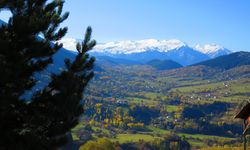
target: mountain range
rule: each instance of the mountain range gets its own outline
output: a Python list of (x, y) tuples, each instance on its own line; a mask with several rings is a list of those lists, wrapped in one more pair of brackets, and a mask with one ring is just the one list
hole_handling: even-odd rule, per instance
[[(199, 75), (213, 77), (214, 75), (224, 71), (227, 73), (227, 78), (235, 77), (239, 77), (239, 74), (236, 73), (240, 71), (240, 76), (249, 76), (250, 72), (249, 68), (250, 64), (250, 52), (236, 52), (231, 54), (209, 59), (210, 60), (200, 62), (189, 66), (184, 66), (172, 60), (168, 60), (152, 59), (147, 62), (140, 62), (137, 60), (131, 60), (123, 58), (116, 58), (108, 56), (98, 56), (96, 62), (94, 70), (98, 72), (105, 72), (107, 68), (113, 68), (113, 66), (120, 68), (124, 68), (124, 66), (138, 65), (146, 66), (144, 65), (150, 66), (161, 72), (166, 74), (166, 76), (201, 76)], [(51, 79), (49, 74), (54, 73), (58, 73), (65, 68), (64, 61), (65, 58), (69, 58), (72, 61), (75, 57), (77, 53), (73, 51), (65, 49), (66, 48), (61, 48), (53, 57), (53, 64), (51, 64), (41, 73), (34, 74), (39, 82), (34, 86), (32, 90), (24, 94), (25, 99), (29, 99), (30, 96), (36, 91), (41, 89), (47, 85)], [(197, 51), (191, 50), (188, 48), (182, 48), (175, 50), (179, 52), (181, 50), (186, 52), (188, 57), (194, 54), (189, 52), (199, 53)], [(150, 57), (150, 53), (142, 52), (140, 54), (142, 57), (144, 53)], [(174, 56), (174, 49), (169, 52)], [(221, 78), (225, 78), (225, 74), (223, 73)], [(162, 53), (161, 51), (157, 53)], [(126, 56), (126, 54), (123, 55)]]
[[(153, 59), (164, 60), (172, 60), (184, 66), (190, 65), (213, 58), (220, 56), (225, 55), (232, 53), (232, 51), (228, 49), (218, 45), (214, 44), (207, 44), (203, 46), (199, 45), (194, 46), (190, 46), (182, 41), (174, 39), (170, 40), (164, 40), (146, 39), (148, 40), (128, 41), (123, 41), (103, 43), (98, 44), (95, 48), (91, 53), (93, 55), (97, 57), (101, 57), (106, 56), (117, 59), (121, 59), (125, 60), (132, 61), (139, 63), (145, 63)], [(69, 38), (70, 39), (64, 39), (60, 41), (63, 43), (65, 48), (70, 50), (75, 51), (75, 44), (81, 40)]]
[[(172, 60), (168, 60), (152, 59), (149, 61), (143, 63), (137, 61), (120, 58), (116, 58), (108, 56), (98, 56), (96, 60), (96, 64), (94, 70), (98, 72), (105, 72), (107, 68), (124, 68), (124, 66), (134, 66), (132, 65), (141, 66), (149, 66), (161, 72), (167, 73), (165, 75), (176, 76), (200, 76), (213, 77), (217, 74), (221, 74), (221, 79), (225, 78), (225, 74), (229, 79), (229, 77), (250, 76), (250, 52), (236, 52), (221, 56), (197, 63), (188, 66), (184, 66)], [(54, 63), (47, 67), (46, 71), (43, 75), (47, 76), (48, 73), (57, 73), (64, 68), (64, 58), (68, 58), (72, 61), (75, 57), (77, 53), (72, 51), (62, 48), (53, 56)], [(42, 81), (38, 87), (42, 84), (47, 83)], [(44, 80), (44, 77), (39, 77), (40, 79)]]
[[(202, 72), (208, 74), (218, 73), (218, 70), (225, 71), (227, 72), (228, 76), (237, 76), (237, 72), (243, 75), (250, 74), (250, 52), (239, 52), (233, 53), (229, 50), (221, 46), (214, 44), (207, 44), (203, 46), (199, 45), (193, 46), (193, 47), (179, 40), (163, 40), (147, 39), (149, 40), (131, 41), (126, 41), (112, 42), (99, 44), (89, 53), (97, 58), (95, 70), (98, 71), (102, 70), (103, 65), (107, 63), (110, 68), (113, 65), (147, 65), (159, 70), (168, 71), (169, 74), (191, 74), (198, 70), (198, 72)], [(40, 80), (38, 84), (34, 89), (44, 87), (44, 85), (48, 83), (50, 73), (57, 73), (64, 68), (64, 59), (68, 58), (73, 61), (76, 55), (75, 46), (77, 42), (81, 42), (81, 40), (73, 39), (64, 39), (59, 42), (64, 43), (64, 48), (61, 48), (53, 57), (54, 62), (50, 65), (47, 68), (42, 74), (35, 74), (38, 80)], [(0, 25), (6, 23), (1, 20), (0, 19)]]

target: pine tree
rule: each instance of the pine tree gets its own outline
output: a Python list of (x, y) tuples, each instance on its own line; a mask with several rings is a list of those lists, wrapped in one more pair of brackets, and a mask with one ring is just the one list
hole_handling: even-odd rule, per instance
[(0, 26), (0, 66), (1, 70), (0, 79), (0, 130), (1, 136), (0, 145), (0, 149), (16, 149), (20, 150), (39, 149), (55, 149), (66, 142), (65, 137), (67, 132), (78, 123), (78, 118), (83, 112), (82, 100), (83, 96), (82, 94), (89, 81), (93, 76), (93, 69), (94, 58), (90, 58), (87, 52), (95, 46), (96, 42), (91, 39), (91, 27), (87, 28), (84, 41), (77, 44), (78, 54), (73, 62), (68, 59), (65, 60), (66, 69), (59, 74), (54, 74), (51, 76), (52, 80), (46, 88), (34, 94), (30, 101), (26, 101), (21, 98), (24, 92), (31, 89), (37, 82), (33, 74), (45, 69), (49, 64), (53, 62), (52, 57), (62, 46), (56, 42), (62, 38), (67, 33), (67, 28), (59, 28), (59, 24), (69, 17), (69, 12), (62, 14), (64, 0), (55, 0), (48, 2), (45, 0), (0, 0), (0, 13), (3, 9), (11, 11), (12, 15), (8, 23)]

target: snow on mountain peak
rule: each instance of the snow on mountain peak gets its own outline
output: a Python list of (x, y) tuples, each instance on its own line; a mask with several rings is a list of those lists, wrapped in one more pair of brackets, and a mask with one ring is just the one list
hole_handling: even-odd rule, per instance
[(157, 50), (161, 52), (166, 52), (173, 49), (179, 48), (186, 45), (182, 42), (178, 40), (172, 39), (174, 40), (163, 40), (149, 39), (145, 39), (147, 40), (129, 41), (131, 40), (126, 41), (110, 42), (102, 44), (98, 44), (95, 48), (94, 52), (105, 52), (113, 54), (127, 54), (144, 52), (150, 50)]
[(68, 50), (72, 51), (76, 51), (76, 46), (77, 42), (78, 42), (82, 41), (77, 39), (71, 38), (64, 38), (59, 41), (58, 42), (63, 44), (63, 47), (67, 49)]
[[(122, 41), (115, 41), (104, 43), (100, 43), (96, 45), (92, 51), (93, 52), (101, 53), (118, 54), (126, 54), (139, 53), (149, 51), (156, 50), (160, 52), (166, 52), (183, 47), (184, 46), (188, 46), (188, 45), (181, 41), (176, 39), (166, 40), (146, 39), (144, 40), (140, 40), (134, 41), (130, 40)], [(197, 45), (193, 47), (193, 49), (202, 53), (205, 54), (211, 55), (223, 50), (225, 54), (230, 52), (230, 51), (219, 45), (215, 44), (207, 44), (205, 45)], [(82, 41), (77, 39), (71, 38), (65, 38), (61, 40), (58, 42), (63, 43), (63, 47), (67, 49), (72, 51), (76, 51), (76, 44), (77, 42), (81, 42)]]
[(203, 45), (203, 46), (198, 44), (198, 45), (195, 46), (194, 49), (203, 53), (208, 54), (217, 52), (219, 50), (224, 50), (225, 48), (219, 45), (215, 44), (207, 44)]

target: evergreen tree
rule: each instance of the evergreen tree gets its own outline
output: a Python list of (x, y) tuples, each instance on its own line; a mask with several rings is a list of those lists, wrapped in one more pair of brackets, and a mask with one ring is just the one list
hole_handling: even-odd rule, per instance
[(94, 62), (94, 58), (89, 58), (87, 52), (95, 46), (96, 42), (91, 39), (91, 27), (87, 28), (84, 41), (77, 44), (78, 54), (73, 62), (68, 59), (65, 60), (65, 69), (59, 74), (53, 74), (51, 77), (52, 80), (46, 88), (34, 94), (30, 101), (26, 101), (21, 98), (24, 92), (31, 89), (37, 82), (33, 75), (45, 69), (52, 61), (52, 55), (56, 53), (62, 46), (56, 42), (62, 38), (67, 33), (67, 28), (59, 28), (59, 25), (68, 17), (69, 13), (62, 14), (64, 0), (55, 0), (48, 2), (45, 0), (0, 0), (0, 11), (5, 9), (10, 11), (12, 15), (7, 24), (0, 25), (0, 66), (1, 70), (0, 79), (0, 130), (1, 136), (0, 145), (0, 149), (16, 149), (20, 150), (39, 149), (55, 149), (66, 142), (65, 139), (67, 132), (78, 123), (78, 118), (83, 112), (82, 100), (83, 96), (82, 94), (89, 81), (93, 76), (92, 68)]

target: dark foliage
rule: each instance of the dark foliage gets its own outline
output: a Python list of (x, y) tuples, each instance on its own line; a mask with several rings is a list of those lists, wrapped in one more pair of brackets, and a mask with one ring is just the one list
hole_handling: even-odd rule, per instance
[(213, 135), (220, 136), (231, 137), (235, 137), (236, 135), (240, 135), (242, 132), (242, 127), (238, 125), (232, 124), (226, 124), (226, 123), (222, 125), (218, 126), (217, 124), (212, 124), (208, 122), (204, 121), (196, 121), (196, 122), (199, 127), (197, 128), (182, 128), (176, 129), (176, 131), (185, 133), (194, 134), (198, 134)]
[[(230, 104), (222, 102), (215, 102), (211, 104), (197, 105), (195, 105), (187, 107), (185, 107), (182, 113), (182, 117), (188, 119), (193, 122), (197, 123), (198, 128), (194, 128), (190, 127), (186, 128), (186, 127), (175, 129), (179, 132), (182, 132), (194, 134), (200, 134), (213, 135), (224, 136), (233, 137), (238, 134), (239, 134), (243, 131), (242, 130), (240, 126), (236, 124), (229, 124), (225, 123), (221, 125), (215, 124), (210, 123), (209, 120), (213, 118), (216, 113), (217, 118), (218, 117), (223, 116), (223, 115), (227, 110), (229, 108)], [(206, 121), (202, 120), (205, 119)]]
[(176, 135), (168, 135), (163, 138), (165, 139), (155, 139), (154, 141), (150, 142), (146, 142), (142, 140), (136, 143), (126, 143), (121, 145), (121, 148), (124, 150), (189, 150), (191, 149), (191, 145), (185, 140), (185, 138), (183, 139), (180, 137)]
[(183, 139), (180, 137), (176, 135), (169, 135), (165, 137), (163, 141), (162, 140), (159, 147), (160, 149), (171, 150), (189, 150), (191, 149), (191, 145), (187, 142), (185, 138)]
[(93, 48), (96, 42), (90, 40), (91, 36), (91, 27), (88, 28), (83, 43), (77, 45), (78, 54), (74, 61), (65, 60), (66, 69), (56, 75), (52, 75), (52, 82), (44, 89), (36, 93), (30, 101), (25, 101), (21, 98), (25, 91), (30, 90), (37, 82), (33, 75), (38, 72), (44, 70), (52, 61), (52, 55), (56, 53), (62, 46), (56, 42), (66, 34), (68, 28), (59, 28), (60, 23), (67, 19), (69, 13), (62, 14), (64, 0), (55, 0), (48, 2), (45, 0), (18, 0), (14, 1), (6, 0), (0, 1), (0, 12), (2, 9), (9, 10), (12, 14), (12, 16), (7, 24), (1, 25), (0, 30), (0, 66), (1, 70), (0, 81), (0, 131), (3, 138), (0, 141), (0, 149), (24, 150), (35, 149), (54, 149), (66, 142), (66, 133), (78, 123), (78, 117), (83, 113), (83, 107), (81, 101), (83, 97), (82, 93), (89, 81), (93, 76), (92, 70), (94, 58), (90, 58), (86, 52)]
[(129, 115), (133, 117), (138, 122), (143, 122), (144, 124), (148, 124), (152, 121), (150, 120), (157, 117), (160, 115), (160, 110), (154, 108), (150, 108), (145, 106), (137, 106), (133, 107), (129, 112)]
[(192, 107), (187, 107), (183, 110), (182, 115), (182, 117), (190, 119), (198, 119), (205, 116), (205, 115), (200, 109)]
[(211, 104), (197, 105), (195, 105), (187, 107), (183, 110), (182, 115), (183, 118), (194, 119), (199, 119), (199, 118), (207, 116), (207, 117), (211, 114), (215, 114), (219, 115), (228, 110), (229, 104), (227, 103), (219, 102), (215, 102)]

